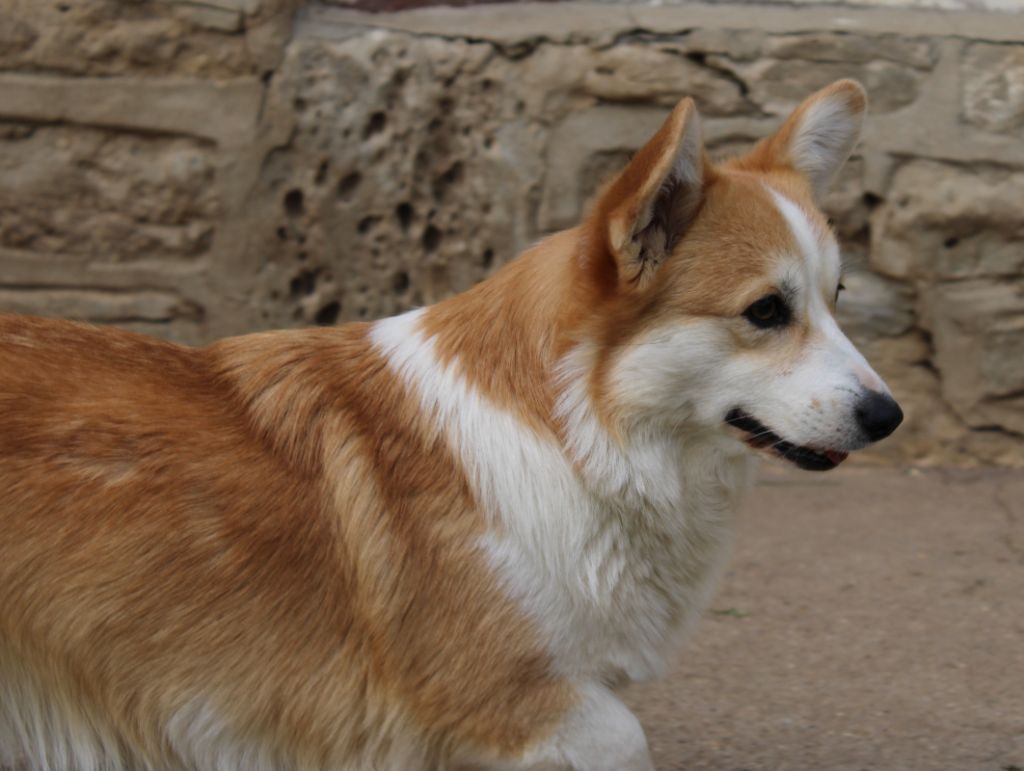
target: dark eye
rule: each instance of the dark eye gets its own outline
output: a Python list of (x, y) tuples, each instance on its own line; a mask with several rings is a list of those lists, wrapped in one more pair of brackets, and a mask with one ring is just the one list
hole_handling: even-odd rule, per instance
[(763, 297), (752, 304), (745, 310), (743, 315), (753, 324), (760, 328), (780, 327), (786, 325), (790, 319), (790, 310), (784, 299), (780, 295), (774, 294)]
[(841, 281), (837, 286), (835, 297), (835, 302), (838, 302), (838, 300), (840, 292), (844, 290), (845, 288), (844, 284)]

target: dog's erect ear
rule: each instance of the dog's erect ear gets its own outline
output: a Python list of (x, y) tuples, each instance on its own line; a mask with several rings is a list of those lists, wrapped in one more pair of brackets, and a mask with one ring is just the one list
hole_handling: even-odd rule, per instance
[(604, 230), (607, 246), (616, 264), (618, 284), (640, 285), (654, 273), (654, 269), (670, 254), (696, 215), (702, 200), (706, 165), (698, 113), (692, 99), (686, 98), (678, 104), (652, 139), (640, 149), (628, 165), (603, 193), (595, 211), (597, 221)]
[(791, 115), (774, 135), (757, 144), (741, 165), (763, 169), (780, 168), (791, 168), (806, 177), (817, 200), (821, 200), (839, 170), (848, 158), (859, 137), (867, 101), (866, 93), (860, 84), (852, 80), (840, 80), (810, 96)]

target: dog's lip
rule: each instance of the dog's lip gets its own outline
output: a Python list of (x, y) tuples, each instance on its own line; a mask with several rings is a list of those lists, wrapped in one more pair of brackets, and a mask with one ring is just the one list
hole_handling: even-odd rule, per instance
[(752, 447), (769, 451), (803, 469), (819, 471), (829, 470), (836, 467), (848, 457), (848, 453), (843, 451), (796, 445), (784, 439), (746, 412), (738, 408), (733, 408), (725, 418), (725, 423), (742, 431), (747, 435), (745, 441)]

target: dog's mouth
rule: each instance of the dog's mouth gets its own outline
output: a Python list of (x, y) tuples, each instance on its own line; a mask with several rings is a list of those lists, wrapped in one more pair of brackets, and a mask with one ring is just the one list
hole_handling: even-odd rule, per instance
[(727, 414), (725, 422), (746, 434), (745, 440), (751, 447), (772, 453), (792, 463), (802, 469), (814, 471), (823, 471), (833, 469), (847, 458), (848, 452), (829, 450), (822, 450), (806, 446), (799, 446), (787, 441), (772, 431), (750, 415), (736, 407)]

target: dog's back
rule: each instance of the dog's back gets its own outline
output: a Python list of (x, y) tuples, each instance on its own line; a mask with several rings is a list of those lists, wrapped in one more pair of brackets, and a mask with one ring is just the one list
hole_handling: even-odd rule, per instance
[[(546, 680), (544, 661), (494, 657), (518, 632), (504, 601), (480, 582), (470, 541), (479, 531), (463, 482), (443, 469), (448, 450), (422, 426), (357, 325), (338, 330), (254, 335), (196, 351), (126, 333), (55, 321), (0, 316), (0, 724), (0, 751), (22, 750), (54, 769), (118, 767), (279, 769), (370, 767), (384, 757), (389, 768), (435, 767), (448, 743), (516, 744), (559, 703), (558, 685)], [(434, 732), (413, 730), (409, 724), (434, 726)], [(506, 705), (522, 702), (524, 709), (505, 713)], [(536, 674), (524, 684), (523, 668)]]

